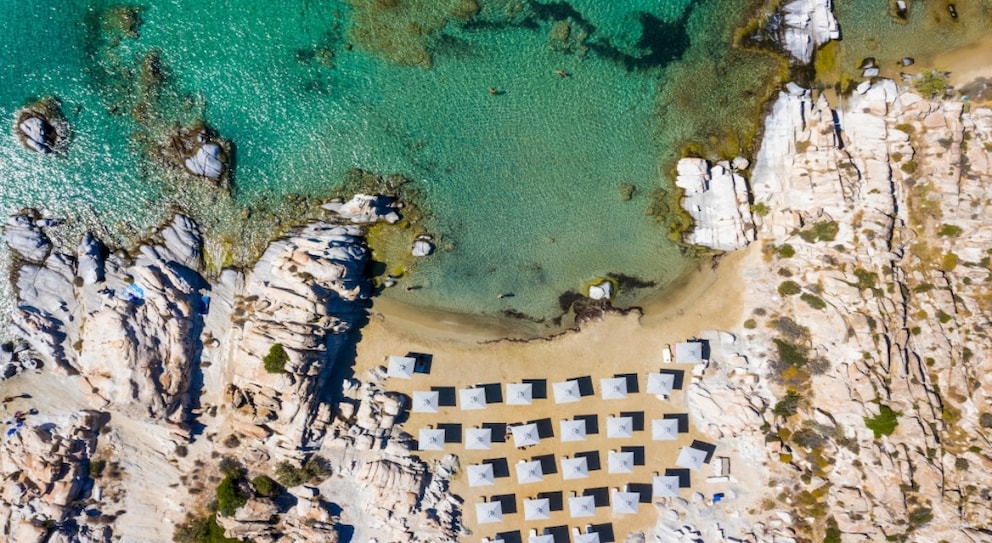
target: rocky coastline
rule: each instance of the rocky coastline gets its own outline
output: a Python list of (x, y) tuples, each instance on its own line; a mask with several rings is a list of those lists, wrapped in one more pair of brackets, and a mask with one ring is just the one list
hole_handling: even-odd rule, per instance
[[(657, 501), (658, 523), (650, 532), (629, 535), (627, 541), (801, 542), (806, 541), (980, 541), (987, 539), (992, 489), (990, 348), (992, 205), (986, 187), (992, 176), (992, 108), (959, 100), (923, 96), (902, 82), (870, 77), (838, 99), (790, 82), (770, 106), (757, 156), (717, 162), (688, 157), (679, 163), (677, 185), (685, 191), (683, 205), (696, 223), (684, 240), (717, 251), (739, 251), (743, 308), (736, 328), (698, 330), (711, 349), (709, 365), (685, 387), (692, 423), (729, 455), (738, 476), (726, 481), (725, 503), (707, 502), (701, 494)], [(12, 327), (19, 341), (0, 349), (0, 378), (16, 384), (20, 394), (3, 399), (8, 421), (0, 448), (0, 537), (19, 542), (199, 541), (210, 530), (253, 541), (464, 541), (469, 534), (462, 521), (464, 505), (451, 487), (462, 466), (453, 454), (428, 463), (413, 454), (414, 440), (400, 425), (409, 408), (406, 396), (387, 390), (383, 367), (353, 375), (350, 365), (371, 311), (367, 225), (400, 221), (400, 207), (392, 197), (361, 195), (323, 207), (329, 214), (274, 240), (251, 267), (208, 273), (201, 227), (179, 213), (129, 253), (88, 234), (74, 247), (55, 243), (59, 221), (30, 209), (8, 218), (3, 235), (16, 259), (12, 279), (18, 297)], [(797, 63), (809, 63), (817, 47), (838, 35), (829, 0), (797, 0), (781, 6), (783, 42)], [(190, 173), (213, 178), (220, 156), (206, 138), (187, 149)], [(596, 283), (596, 307), (607, 307), (614, 283)], [(582, 321), (622, 318), (603, 310)]]
[[(18, 412), (0, 451), (0, 471), (13, 485), (2, 495), (4, 535), (17, 541), (116, 541), (134, 538), (128, 533), (130, 507), (111, 513), (114, 506), (132, 505), (136, 518), (164, 501), (182, 505), (191, 517), (171, 517), (177, 532), (216, 522), (230, 536), (254, 541), (336, 540), (337, 528), (325, 493), (339, 494), (344, 477), (365, 500), (348, 499), (349, 507), (364, 503), (371, 529), (393, 540), (451, 541), (459, 529), (457, 502), (447, 493), (447, 482), (455, 468), (450, 463), (429, 467), (410, 456), (411, 438), (394, 426), (404, 407), (403, 401), (375, 387), (382, 374), (365, 381), (342, 377), (337, 366), (365, 318), (371, 286), (365, 267), (369, 264), (361, 229), (348, 224), (355, 216), (313, 222), (272, 243), (250, 271), (226, 270), (208, 278), (203, 266), (203, 238), (193, 220), (178, 214), (131, 255), (109, 248), (90, 234), (73, 251), (56, 247), (45, 231), (60, 224), (29, 210), (10, 218), (4, 232), (8, 245), (19, 259), (13, 276), (18, 294), (13, 329), (25, 342), (16, 359), (32, 361), (10, 366), (16, 370), (40, 368), (65, 378), (67, 387), (92, 409), (61, 415)], [(133, 465), (116, 470), (110, 481), (103, 466), (125, 460), (119, 456), (130, 432), (144, 433), (163, 457), (169, 474), (189, 484), (171, 485), (165, 496), (147, 494), (137, 474), (148, 466)], [(221, 438), (229, 450), (226, 474), (238, 473), (236, 494), (243, 499), (231, 514), (204, 519), (198, 496), (208, 482), (195, 472), (215, 458)], [(264, 490), (247, 480), (271, 473), (305, 469), (308, 460), (319, 457), (322, 473), (287, 483), (281, 491)], [(396, 219), (391, 206), (372, 201), (363, 222)], [(166, 523), (155, 526), (153, 539), (168, 540), (174, 529)], [(397, 503), (382, 503), (383, 495), (403, 496)], [(66, 450), (63, 456), (53, 456), (48, 450)], [(251, 470), (229, 466), (247, 462)]]

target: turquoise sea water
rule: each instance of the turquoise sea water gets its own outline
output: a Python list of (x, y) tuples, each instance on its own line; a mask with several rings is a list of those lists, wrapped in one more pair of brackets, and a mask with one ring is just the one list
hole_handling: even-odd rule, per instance
[[(0, 64), (6, 72), (0, 87), (0, 116), (12, 120), (16, 108), (38, 97), (57, 96), (75, 132), (66, 157), (39, 157), (25, 151), (10, 137), (0, 139), (3, 183), (0, 187), (0, 206), (5, 212), (27, 205), (43, 207), (78, 224), (102, 223), (111, 233), (128, 234), (159, 221), (164, 197), (153, 166), (144, 161), (130, 134), (143, 130), (126, 111), (139, 91), (133, 75), (142, 55), (159, 48), (169, 78), (158, 108), (187, 111), (159, 111), (163, 117), (189, 118), (197, 113), (237, 146), (236, 203), (247, 207), (291, 193), (323, 194), (352, 167), (416, 179), (430, 217), (428, 227), (446, 249), (423, 261), (405, 281), (425, 288), (388, 293), (413, 303), (468, 313), (492, 312), (496, 293), (514, 293), (499, 307), (540, 319), (559, 314), (558, 294), (581, 288), (583, 282), (606, 273), (621, 273), (663, 285), (689, 264), (655, 220), (646, 214), (649, 192), (668, 185), (661, 169), (666, 150), (657, 143), (664, 128), (656, 114), (658, 82), (665, 64), (681, 55), (683, 45), (635, 68), (631, 64), (652, 52), (640, 44), (644, 13), (658, 23), (676, 23), (692, 12), (688, 0), (618, 3), (584, 0), (549, 8), (509, 2), (484, 3), (475, 25), (454, 19), (429, 39), (432, 66), (397, 66), (368, 46), (347, 47), (353, 8), (344, 2), (272, 1), (213, 2), (189, 1), (141, 2), (139, 38), (115, 37), (109, 3), (63, 2), (57, 7), (42, 0), (0, 4), (6, 38), (0, 45)], [(569, 19), (609, 51), (579, 53), (555, 50), (548, 35), (553, 21)], [(633, 200), (621, 201), (620, 185), (637, 186)], [(333, 51), (333, 68), (322, 63), (317, 52)], [(210, 216), (214, 209), (191, 209), (195, 216)]]
[[(661, 288), (693, 264), (667, 236), (667, 228), (647, 214), (653, 190), (671, 188), (666, 169), (687, 138), (717, 144), (728, 126), (753, 121), (755, 112), (742, 106), (767, 82), (771, 69), (766, 57), (730, 52), (730, 37), (752, 3), (741, 0), (572, 0), (568, 2), (478, 0), (478, 14), (465, 19), (463, 0), (398, 0), (401, 18), (363, 11), (380, 0), (173, 0), (129, 2), (140, 9), (139, 38), (125, 37), (107, 11), (116, 2), (27, 0), (0, 3), (0, 70), (0, 117), (12, 122), (16, 108), (42, 96), (57, 96), (74, 131), (67, 155), (43, 158), (26, 151), (11, 137), (0, 137), (0, 212), (31, 204), (69, 218), (76, 229), (97, 228), (112, 237), (129, 237), (161, 221), (167, 203), (193, 202), (189, 213), (220, 230), (239, 231), (244, 208), (264, 209), (292, 193), (326, 195), (352, 168), (412, 178), (424, 199), (428, 231), (440, 239), (441, 250), (421, 262), (403, 282), (425, 288), (388, 290), (385, 294), (413, 304), (466, 313), (500, 315), (506, 311), (546, 320), (560, 313), (559, 296), (600, 275), (624, 274)], [(161, 139), (170, 122), (202, 118), (236, 145), (235, 200), (211, 206), (163, 182), (161, 168), (143, 157), (141, 143)], [(159, 49), (166, 81), (151, 91), (141, 85), (140, 60), (152, 49)], [(621, 304), (632, 304), (654, 289), (622, 291)], [(132, 112), (140, 99), (151, 103), (139, 124)], [(396, 58), (429, 58), (430, 64), (398, 65)], [(637, 187), (631, 201), (620, 199), (622, 185)], [(496, 303), (496, 293), (515, 294)]]

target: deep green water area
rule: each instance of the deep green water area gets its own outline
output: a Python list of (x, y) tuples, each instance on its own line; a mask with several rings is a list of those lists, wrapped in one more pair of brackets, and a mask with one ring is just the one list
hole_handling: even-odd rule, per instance
[[(694, 140), (714, 153), (730, 154), (751, 145), (762, 96), (782, 71), (773, 55), (731, 48), (732, 37), (757, 2), (745, 0), (572, 0), (565, 2), (502, 0), (142, 0), (123, 5), (115, 2), (26, 0), (0, 3), (0, 116), (12, 124), (16, 109), (43, 96), (57, 97), (74, 133), (63, 156), (36, 156), (10, 136), (0, 138), (0, 210), (9, 213), (23, 206), (40, 207), (69, 220), (67, 233), (93, 229), (118, 242), (141, 236), (176, 208), (190, 213), (208, 229), (213, 262), (238, 261), (237, 248), (257, 246), (299, 217), (301, 206), (286, 202), (289, 194), (320, 198), (332, 194), (352, 168), (410, 178), (426, 217), (421, 227), (437, 239), (439, 251), (409, 267), (399, 286), (382, 294), (414, 305), (456, 312), (551, 323), (562, 310), (560, 297), (603, 275), (636, 277), (642, 288), (622, 288), (617, 304), (633, 305), (697, 265), (668, 235), (671, 219), (656, 191), (672, 192), (670, 170), (683, 144)], [(176, 130), (201, 119), (236, 147), (232, 196), (160, 165), (148, 152)]]

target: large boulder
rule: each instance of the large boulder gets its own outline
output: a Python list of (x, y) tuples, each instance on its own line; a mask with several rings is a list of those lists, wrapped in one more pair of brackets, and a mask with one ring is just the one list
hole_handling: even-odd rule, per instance
[(748, 202), (749, 196), (746, 182), (743, 177), (729, 169), (728, 165), (717, 165), (711, 168), (703, 158), (682, 158), (678, 164), (676, 185), (685, 191), (682, 206), (694, 220), (694, 227), (686, 236), (686, 242), (720, 250), (736, 250), (746, 246), (755, 239), (753, 221)]
[(19, 257), (32, 262), (39, 263), (46, 259), (52, 248), (51, 241), (35, 221), (31, 214), (17, 214), (9, 218), (4, 228), (4, 237), (7, 244)]

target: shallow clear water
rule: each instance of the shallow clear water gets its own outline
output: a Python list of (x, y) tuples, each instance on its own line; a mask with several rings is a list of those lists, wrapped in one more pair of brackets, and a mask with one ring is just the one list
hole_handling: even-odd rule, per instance
[[(111, 2), (25, 0), (0, 3), (0, 21), (5, 37), (0, 43), (0, 117), (12, 121), (16, 108), (42, 96), (58, 96), (75, 132), (66, 157), (40, 157), (27, 152), (10, 136), (0, 138), (0, 212), (28, 205), (44, 207), (82, 227), (100, 227), (108, 236), (127, 237), (159, 221), (168, 201), (193, 201), (192, 215), (220, 230), (239, 231), (238, 209), (264, 207), (291, 193), (322, 195), (338, 185), (349, 168), (401, 174), (415, 180), (429, 216), (427, 227), (444, 249), (423, 260), (403, 282), (425, 288), (388, 290), (385, 294), (414, 304), (467, 313), (501, 314), (505, 310), (544, 320), (560, 313), (558, 296), (598, 276), (617, 272), (663, 286), (692, 264), (667, 237), (667, 227), (647, 214), (652, 191), (671, 187), (668, 172), (680, 144), (691, 138), (733, 150), (745, 147), (759, 92), (774, 70), (774, 62), (761, 55), (730, 51), (730, 35), (746, 14), (749, 2), (734, 0), (581, 0), (544, 4), (511, 0), (480, 0), (480, 12), (468, 23), (456, 13), (466, 5), (460, 0), (403, 0), (433, 34), (405, 33), (405, 21), (385, 31), (345, 0), (135, 1), (141, 9), (140, 38), (114, 40), (104, 12)], [(187, 198), (186, 190), (161, 184), (161, 168), (144, 159), (136, 140), (159, 139), (171, 121), (186, 122), (201, 115), (238, 149), (234, 201)], [(141, 87), (135, 74), (142, 55), (158, 48), (168, 75), (142, 127), (131, 114)], [(562, 21), (570, 21), (568, 43), (552, 40)], [(633, 199), (623, 202), (619, 191), (624, 184), (637, 186)], [(633, 303), (648, 291), (626, 291), (620, 302)], [(401, 66), (387, 59), (415, 59), (420, 65)], [(497, 302), (496, 293), (515, 294)]]

